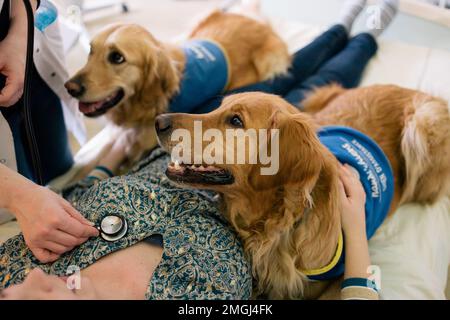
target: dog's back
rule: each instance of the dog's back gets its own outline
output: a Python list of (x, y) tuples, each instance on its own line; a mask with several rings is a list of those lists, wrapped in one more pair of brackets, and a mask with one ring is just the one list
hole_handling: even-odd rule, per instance
[(402, 88), (395, 86), (375, 86), (350, 90), (346, 90), (334, 86), (318, 89), (305, 103), (306, 109), (313, 113), (319, 125), (339, 125), (351, 127), (369, 136), (377, 142), (389, 159), (394, 170), (396, 195), (393, 208), (398, 204), (412, 201), (426, 203), (435, 203), (440, 197), (450, 195), (450, 118), (448, 105), (445, 101), (417, 91)]
[(290, 64), (290, 58), (286, 44), (281, 39), (272, 29), (269, 25), (239, 14), (227, 13), (219, 11), (215, 11), (198, 24), (196, 28), (192, 31), (190, 38), (197, 39), (209, 39), (218, 43), (226, 50), (232, 67), (231, 74), (230, 84), (228, 89), (232, 89), (268, 79), (282, 73), (286, 72)]

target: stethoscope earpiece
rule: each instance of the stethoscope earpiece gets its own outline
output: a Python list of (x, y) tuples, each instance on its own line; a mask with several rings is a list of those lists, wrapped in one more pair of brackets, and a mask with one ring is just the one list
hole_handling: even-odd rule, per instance
[(100, 237), (104, 240), (108, 242), (114, 242), (124, 238), (128, 230), (128, 226), (127, 221), (123, 218), (119, 216), (114, 215), (110, 215), (102, 219), (100, 226), (97, 227), (100, 233)]

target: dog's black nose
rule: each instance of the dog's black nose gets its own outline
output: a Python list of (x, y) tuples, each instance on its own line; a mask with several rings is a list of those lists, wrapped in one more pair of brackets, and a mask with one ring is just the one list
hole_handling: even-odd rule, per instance
[(159, 115), (156, 119), (155, 124), (155, 128), (158, 134), (169, 132), (172, 127), (171, 115), (167, 114), (162, 114), (164, 115)]
[(84, 94), (86, 90), (84, 86), (79, 79), (69, 80), (65, 85), (65, 87), (70, 95), (75, 98), (79, 98), (80, 97)]

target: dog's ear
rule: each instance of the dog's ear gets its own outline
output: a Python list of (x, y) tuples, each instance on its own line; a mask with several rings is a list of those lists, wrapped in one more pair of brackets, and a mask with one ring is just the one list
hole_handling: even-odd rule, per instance
[(172, 59), (164, 49), (157, 50), (157, 56), (156, 75), (160, 82), (161, 90), (168, 93), (172, 96), (179, 88), (179, 77), (176, 66), (176, 62)]
[(305, 192), (305, 196), (310, 194), (320, 174), (323, 163), (322, 146), (316, 134), (316, 128), (308, 116), (302, 113), (292, 114), (280, 111), (276, 111), (271, 118), (271, 129), (275, 131), (279, 138), (272, 141), (269, 145), (270, 150), (276, 150), (272, 144), (277, 142), (279, 146), (279, 159), (273, 159), (273, 161), (279, 160), (279, 171), (274, 175), (261, 175), (261, 166), (254, 166), (249, 178), (250, 185), (256, 190), (266, 190), (283, 186), (294, 185)]
[[(164, 48), (162, 44), (152, 41), (148, 41), (149, 48), (146, 49), (146, 55), (141, 92), (143, 101), (147, 101), (155, 107), (160, 103), (166, 104), (171, 97), (179, 90), (179, 77), (175, 62), (172, 59)], [(159, 101), (149, 101), (156, 99)]]

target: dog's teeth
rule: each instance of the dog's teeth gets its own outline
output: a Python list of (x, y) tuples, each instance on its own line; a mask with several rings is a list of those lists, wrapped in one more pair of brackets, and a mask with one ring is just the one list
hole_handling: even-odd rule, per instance
[(191, 169), (195, 170), (197, 168), (195, 167), (197, 166), (193, 165), (192, 164)]
[(181, 168), (179, 161), (177, 161), (179, 160), (175, 161), (174, 167), (176, 168), (174, 169), (180, 170), (178, 169), (182, 169)]

